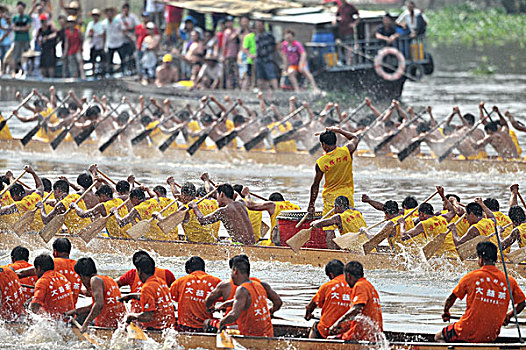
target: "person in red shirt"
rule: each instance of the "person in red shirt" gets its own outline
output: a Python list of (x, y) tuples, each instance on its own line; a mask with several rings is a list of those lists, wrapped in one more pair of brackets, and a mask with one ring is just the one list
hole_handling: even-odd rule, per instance
[(8, 268), (4, 267), (0, 267), (0, 320), (11, 322), (16, 320), (24, 311), (24, 298), (21, 298), (22, 290), (19, 280), (15, 272)]
[[(355, 6), (347, 2), (347, 0), (340, 0), (334, 23), (338, 25), (338, 31), (337, 29), (339, 39), (351, 49), (354, 44), (354, 29), (358, 24), (360, 19), (358, 11)], [(348, 49), (344, 51), (346, 51), (347, 64), (352, 64), (352, 50)]]
[[(22, 246), (17, 246), (11, 250), (11, 257), (12, 263), (7, 266), (15, 272), (22, 269), (33, 268), (33, 266), (29, 262), (29, 250)], [(22, 285), (22, 299), (24, 304), (28, 301), (33, 297), (33, 288), (23, 287), (26, 286), (34, 286), (37, 280), (36, 274), (35, 276), (31, 276), (20, 279), (20, 283)]]
[(450, 309), (458, 299), (466, 299), (466, 310), (460, 320), (446, 327), (435, 335), (436, 342), (454, 342), (487, 343), (494, 342), (499, 335), (501, 326), (509, 323), (513, 315), (513, 311), (508, 312), (511, 292), (517, 315), (526, 307), (525, 296), (514, 278), (509, 275), (509, 285), (507, 284), (506, 275), (495, 267), (498, 249), (492, 242), (485, 241), (477, 244), (476, 248), (480, 269), (470, 272), (461, 279), (451, 294), (446, 300), (442, 319), (446, 322), (451, 320)]
[[(140, 293), (143, 283), (140, 279), (138, 273), (136, 269), (132, 269), (127, 272), (123, 274), (120, 278), (116, 279), (117, 285), (120, 287), (126, 286), (130, 286), (131, 293)], [(166, 285), (172, 285), (176, 280), (174, 275), (170, 270), (161, 268), (155, 267), (155, 275), (165, 282)], [(132, 262), (136, 268), (138, 259), (142, 256), (151, 257), (147, 252), (141, 250), (134, 253), (132, 257)], [(131, 300), (131, 312), (139, 312), (141, 309), (140, 304), (135, 300)]]
[(221, 281), (219, 278), (210, 275), (205, 272), (205, 263), (203, 259), (197, 256), (192, 256), (185, 264), (185, 269), (188, 275), (182, 277), (176, 280), (170, 287), (170, 293), (174, 302), (178, 304), (178, 314), (177, 327), (178, 331), (195, 332), (203, 332), (203, 327), (204, 321), (212, 317), (212, 313), (206, 309), (205, 299)]
[(250, 264), (247, 259), (240, 257), (235, 257), (232, 263), (232, 272), (231, 276), (234, 283), (238, 287), (232, 302), (232, 310), (225, 315), (219, 322), (219, 330), (224, 330), (226, 326), (235, 322), (238, 326), (241, 335), (251, 336), (272, 337), (274, 334), (271, 319), (271, 315), (279, 309), (281, 305), (274, 305), (269, 309), (267, 303), (267, 293), (262, 284), (256, 281), (250, 280)]
[(85, 80), (85, 73), (83, 67), (82, 49), (83, 39), (80, 29), (77, 25), (77, 20), (75, 16), (67, 16), (67, 27), (65, 31), (66, 41), (65, 49), (66, 61), (68, 70), (71, 70), (72, 77), (76, 78), (80, 77)]
[(329, 328), (343, 315), (348, 311), (351, 303), (350, 298), (352, 290), (345, 280), (344, 269), (344, 264), (339, 260), (331, 260), (325, 267), (325, 274), (329, 277), (330, 281), (322, 285), (316, 294), (306, 307), (305, 319), (308, 320), (312, 319), (314, 310), (318, 307), (322, 308), (320, 321), (315, 322), (309, 333), (309, 338), (326, 338), (329, 334)]
[(140, 304), (140, 312), (130, 313), (126, 316), (126, 322), (128, 323), (136, 321), (142, 323), (143, 328), (148, 329), (162, 330), (163, 329), (175, 327), (175, 315), (172, 301), (168, 287), (162, 279), (154, 275), (155, 271), (155, 261), (150, 257), (142, 255), (136, 261), (137, 272), (143, 284), (140, 293), (129, 294), (120, 298), (120, 301), (125, 302), (132, 299), (139, 300)]
[(71, 285), (63, 275), (54, 271), (55, 265), (52, 257), (47, 254), (42, 254), (35, 258), (34, 265), (38, 279), (35, 286), (34, 296), (30, 304), (30, 310), (34, 313), (44, 313), (54, 318), (59, 318), (65, 313), (74, 308), (73, 295), (71, 289)]
[[(345, 275), (345, 280), (352, 289), (351, 298), (351, 308), (332, 325), (329, 330), (329, 334), (338, 334), (343, 340), (364, 341), (377, 342), (382, 340), (383, 324), (381, 307), (378, 293), (371, 283), (365, 279), (362, 264), (356, 261), (351, 261), (345, 265), (344, 271)], [(350, 326), (347, 331), (345, 324), (351, 320)]]
[(163, 0), (168, 3), (165, 4), (166, 18), (166, 25), (165, 32), (171, 43), (171, 45), (176, 45), (177, 41), (181, 39), (179, 33), (179, 29), (181, 22), (183, 13), (183, 9), (169, 4), (169, 0)]
[(111, 277), (98, 275), (95, 263), (92, 258), (80, 258), (75, 265), (75, 271), (80, 277), (83, 284), (90, 293), (94, 302), (90, 305), (72, 310), (65, 314), (69, 316), (78, 316), (79, 321), (83, 322), (80, 332), (86, 332), (89, 326), (94, 322), (97, 327), (117, 328), (126, 313), (124, 305), (117, 300), (122, 296), (120, 290), (116, 282)]

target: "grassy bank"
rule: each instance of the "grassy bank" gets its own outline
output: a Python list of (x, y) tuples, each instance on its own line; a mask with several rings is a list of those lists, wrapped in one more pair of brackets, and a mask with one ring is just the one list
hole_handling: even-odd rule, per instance
[(462, 5), (443, 8), (444, 9), (425, 11), (428, 18), (429, 24), (427, 32), (429, 41), (434, 44), (460, 44), (473, 46), (484, 45), (493, 45), (505, 42), (515, 42), (523, 48), (525, 44), (524, 38), (526, 34), (526, 15), (508, 15), (502, 8), (480, 8), (474, 3), (466, 3)]

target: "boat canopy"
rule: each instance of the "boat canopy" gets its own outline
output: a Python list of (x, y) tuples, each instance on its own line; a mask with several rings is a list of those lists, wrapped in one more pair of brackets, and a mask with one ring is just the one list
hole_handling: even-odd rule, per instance
[(303, 6), (296, 2), (281, 0), (224, 0), (220, 1), (214, 0), (187, 0), (183, 2), (168, 2), (168, 4), (177, 7), (195, 11), (201, 13), (225, 13), (234, 16), (239, 16), (247, 14), (251, 14), (256, 12), (267, 13), (282, 9), (300, 8)]

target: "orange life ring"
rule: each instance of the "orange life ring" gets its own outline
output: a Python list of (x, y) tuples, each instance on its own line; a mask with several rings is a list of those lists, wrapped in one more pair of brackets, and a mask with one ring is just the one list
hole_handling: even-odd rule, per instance
[[(392, 47), (385, 47), (378, 51), (378, 52), (374, 59), (374, 67), (377, 74), (384, 79), (390, 81), (395, 81), (401, 78), (405, 71), (406, 66), (406, 62), (405, 58), (401, 52), (397, 49)], [(398, 68), (393, 73), (388, 73), (385, 68), (383, 61), (387, 55), (392, 55), (396, 57), (398, 61)]]

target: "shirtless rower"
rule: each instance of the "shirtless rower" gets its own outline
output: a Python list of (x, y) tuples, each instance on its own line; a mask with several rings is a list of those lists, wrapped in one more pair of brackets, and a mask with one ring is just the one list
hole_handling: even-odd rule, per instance
[[(310, 192), (310, 199), (307, 211), (313, 214), (315, 210), (315, 203), (318, 196), (320, 181), (325, 177), (324, 189), (322, 193), (323, 201), (323, 215), (327, 214), (334, 206), (334, 200), (341, 195), (346, 196), (349, 200), (350, 206), (354, 206), (354, 202), (353, 198), (354, 194), (353, 171), (352, 169), (353, 155), (357, 148), (359, 140), (355, 135), (338, 127), (329, 127), (320, 136), (320, 142), (325, 154), (317, 160), (315, 168), (315, 175)], [(332, 240), (335, 236), (334, 229), (326, 228), (326, 238), (328, 247), (336, 248)], [(337, 147), (336, 142), (336, 132), (347, 138), (350, 141), (344, 147)]]
[(259, 243), (261, 237), (262, 215), (261, 211), (250, 210), (247, 205), (243, 191), (243, 186), (238, 184), (233, 186), (234, 191), (236, 192), (235, 199), (244, 202), (247, 207), (247, 212), (249, 216), (253, 230), (256, 243)]
[[(395, 133), (399, 132), (398, 135), (383, 147), (384, 151), (388, 153), (388, 149), (392, 148), (394, 152), (399, 152), (407, 146), (409, 140), (410, 140), (416, 136), (416, 130), (413, 123), (412, 125), (407, 125), (410, 119), (403, 109), (400, 106), (399, 101), (393, 99), (392, 104), (395, 108), (386, 113), (386, 116), (390, 116), (385, 120), (384, 125), (387, 131), (383, 134), (374, 138), (375, 143), (378, 144)], [(395, 109), (399, 116), (399, 121), (396, 123), (389, 119), (394, 111)], [(415, 152), (419, 153), (419, 149)], [(410, 111), (412, 112), (411, 106)]]
[[(488, 144), (492, 146), (500, 157), (504, 159), (515, 159), (519, 158), (518, 150), (511, 136), (509, 127), (504, 117), (503, 118), (499, 113), (500, 117), (499, 123), (495, 121), (491, 121), (484, 126), (487, 136), (477, 142), (477, 148), (484, 147)], [(494, 110), (499, 110), (495, 105)]]
[(417, 134), (411, 141), (410, 144), (425, 135), (424, 142), (430, 147), (433, 157), (438, 157), (445, 153), (459, 138), (459, 135), (455, 131), (454, 127), (447, 126), (456, 113), (454, 110), (446, 119), (446, 126), (442, 128), (439, 128), (430, 133), (431, 128), (434, 128), (437, 124), (432, 113), (432, 106), (427, 106), (427, 112), (430, 118), (430, 122), (420, 122), (417, 126), (416, 130)]
[(195, 202), (188, 203), (189, 208), (193, 209), (196, 215), (197, 219), (201, 225), (208, 225), (216, 222), (221, 221), (232, 239), (233, 242), (249, 245), (255, 244), (255, 239), (251, 223), (248, 214), (246, 205), (242, 202), (234, 200), (234, 192), (233, 187), (229, 184), (221, 184), (217, 189), (217, 200), (219, 207), (216, 211), (206, 216), (204, 216)]
[[(478, 141), (479, 142), (484, 139), (484, 134), (482, 130), (476, 129), (464, 140), (458, 145), (458, 149), (462, 156), (466, 159), (482, 159), (487, 158), (487, 154), (485, 150), (485, 145), (478, 145)], [(458, 106), (454, 106), (453, 110), (460, 118), (462, 122), (462, 126), (457, 127), (456, 133), (460, 138), (474, 127), (475, 123), (475, 116), (469, 113), (462, 115)]]

